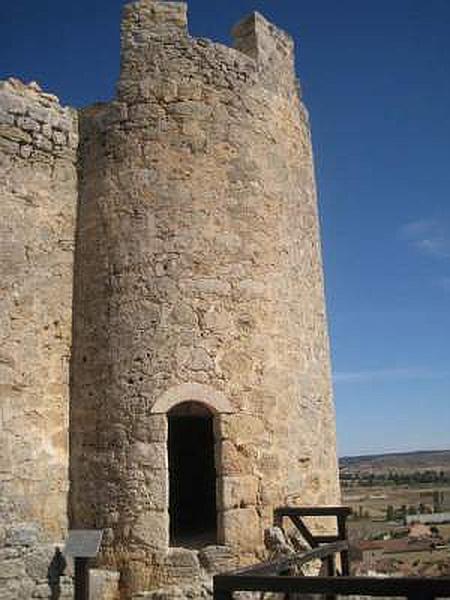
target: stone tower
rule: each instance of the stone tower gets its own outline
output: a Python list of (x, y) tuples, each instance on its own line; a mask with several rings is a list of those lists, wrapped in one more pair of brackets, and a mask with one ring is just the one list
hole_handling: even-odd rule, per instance
[[(122, 596), (190, 578), (200, 548), (213, 546), (228, 548), (244, 563), (263, 556), (263, 530), (271, 523), (273, 508), (279, 505), (334, 504), (339, 501), (333, 408), (316, 194), (308, 117), (300, 98), (294, 67), (293, 40), (256, 13), (234, 28), (234, 49), (188, 35), (185, 3), (143, 0), (125, 6), (122, 27), (122, 60), (116, 100), (79, 111), (78, 192), (74, 183), (75, 114), (65, 130), (55, 126), (52, 139), (55, 145), (62, 130), (69, 145), (49, 149), (60, 168), (47, 169), (49, 174), (31, 178), (27, 142), (9, 138), (6, 151), (15, 155), (12, 188), (26, 178), (42, 220), (29, 220), (15, 248), (19, 254), (36, 239), (36, 249), (52, 245), (52, 259), (28, 259), (25, 273), (11, 268), (11, 293), (32, 274), (41, 295), (42, 267), (57, 275), (60, 267), (64, 284), (54, 291), (49, 282), (44, 294), (64, 297), (59, 319), (51, 311), (33, 313), (39, 340), (47, 320), (52, 334), (57, 320), (66, 333), (45, 354), (28, 358), (32, 369), (50, 391), (41, 401), (45, 406), (60, 397), (48, 380), (46, 367), (69, 355), (72, 258), (70, 240), (75, 237), (70, 393), (70, 474), (61, 470), (57, 514), (65, 516), (66, 484), (70, 480), (69, 514), (72, 528), (102, 528), (105, 532), (100, 563), (121, 573)], [(59, 440), (52, 432), (64, 433), (69, 386), (58, 379), (61, 391), (60, 413), (52, 412), (39, 434), (43, 440)], [(12, 341), (9, 361), (19, 361), (31, 334), (27, 324)], [(37, 143), (27, 118), (9, 123)], [(22, 432), (30, 417), (26, 410), (14, 426)], [(7, 466), (14, 497), (16, 477), (12, 464)], [(40, 119), (38, 138), (44, 140), (47, 121)], [(41, 515), (26, 510), (25, 519), (41, 521)], [(56, 191), (56, 200), (48, 206), (48, 190)], [(57, 460), (64, 466), (67, 454), (61, 449)]]

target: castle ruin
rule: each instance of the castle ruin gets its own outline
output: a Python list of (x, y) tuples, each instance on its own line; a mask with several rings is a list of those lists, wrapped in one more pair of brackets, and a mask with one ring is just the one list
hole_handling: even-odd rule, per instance
[(123, 8), (121, 69), (116, 100), (77, 111), (60, 105), (56, 97), (11, 79), (0, 84), (1, 255), (0, 336), (1, 439), (0, 444), (0, 567), (4, 569), (2, 598), (51, 598), (45, 571), (56, 543), (64, 541), (68, 528), (104, 530), (99, 566), (119, 573), (122, 599), (173, 583), (195, 582), (210, 563), (245, 564), (264, 557), (263, 532), (271, 523), (274, 506), (329, 504), (339, 503), (334, 417), (313, 158), (307, 113), (299, 97), (292, 39), (256, 12), (234, 28), (234, 48), (188, 36), (186, 3), (140, 0)]

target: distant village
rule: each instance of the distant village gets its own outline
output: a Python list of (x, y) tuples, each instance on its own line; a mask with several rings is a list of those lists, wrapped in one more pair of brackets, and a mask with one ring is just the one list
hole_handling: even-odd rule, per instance
[(410, 469), (388, 468), (383, 471), (378, 468), (369, 469), (367, 463), (360, 470), (356, 467), (340, 469), (344, 503), (352, 507), (353, 513), (349, 523), (352, 563), (355, 575), (413, 576), (432, 577), (450, 576), (450, 471), (446, 468)]
[(431, 577), (450, 576), (450, 540), (448, 536), (450, 532), (450, 513), (448, 513), (447, 528), (444, 535), (437, 526), (418, 522), (414, 522), (407, 526), (400, 527), (393, 524), (386, 523), (395, 526), (383, 533), (374, 535), (372, 539), (359, 540), (352, 545), (352, 559), (356, 575), (367, 575), (376, 574), (396, 576), (427, 576)]

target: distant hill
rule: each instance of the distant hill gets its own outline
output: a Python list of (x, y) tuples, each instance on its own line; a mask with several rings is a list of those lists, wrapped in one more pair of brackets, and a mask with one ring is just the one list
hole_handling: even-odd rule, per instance
[(366, 472), (380, 473), (392, 471), (405, 472), (430, 470), (450, 472), (450, 450), (442, 450), (438, 451), (420, 451), (404, 453), (395, 453), (346, 457), (341, 458), (339, 462), (341, 471), (347, 473)]

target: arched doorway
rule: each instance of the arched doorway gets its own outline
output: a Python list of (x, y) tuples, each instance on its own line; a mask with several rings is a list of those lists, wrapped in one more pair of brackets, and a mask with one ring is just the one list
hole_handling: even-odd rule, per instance
[(192, 547), (209, 543), (216, 544), (217, 538), (216, 477), (214, 442), (214, 415), (204, 404), (196, 402), (184, 402), (172, 408), (168, 414), (169, 499), (170, 529), (171, 545), (186, 545)]

